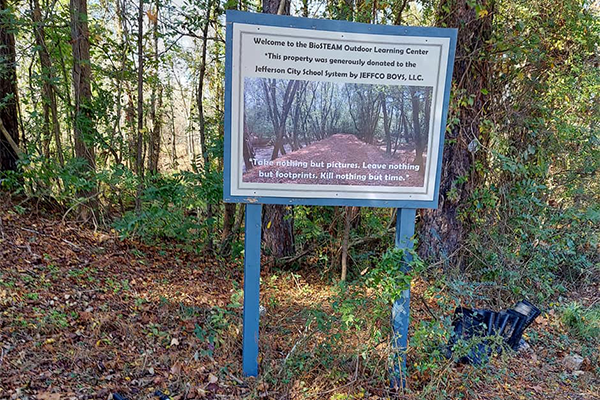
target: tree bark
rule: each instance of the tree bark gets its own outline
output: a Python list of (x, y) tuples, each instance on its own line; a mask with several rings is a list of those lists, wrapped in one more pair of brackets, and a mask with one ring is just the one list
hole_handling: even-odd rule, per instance
[(31, 8), (32, 10), (32, 18), (34, 25), (34, 34), (39, 55), (42, 73), (43, 85), (42, 87), (44, 130), (45, 141), (49, 142), (51, 137), (54, 137), (56, 152), (60, 165), (64, 166), (64, 159), (61, 140), (60, 126), (58, 118), (57, 102), (55, 89), (53, 83), (55, 81), (54, 68), (46, 45), (44, 23), (42, 16), (39, 0), (32, 0)]
[(233, 230), (235, 221), (236, 209), (236, 203), (225, 203), (224, 208), (223, 224), (223, 228), (221, 238), (221, 254), (226, 255), (230, 253), (231, 249), (231, 244), (233, 237)]
[[(264, 205), (263, 210), (262, 226), (263, 232), (263, 239), (266, 250), (273, 256), (278, 258), (294, 255), (293, 212), (291, 206), (275, 205)], [(274, 14), (280, 10), (280, 2), (285, 3), (281, 6), (282, 14), (289, 14), (289, 0), (262, 0), (263, 12)]]
[(244, 220), (245, 208), (244, 204), (239, 206), (237, 214), (235, 217), (235, 220), (233, 228), (233, 232), (236, 238), (236, 240), (238, 240), (242, 230), (241, 228)]
[(0, 121), (2, 124), (2, 134), (0, 134), (0, 171), (13, 171), (17, 169), (18, 151), (14, 150), (14, 145), (19, 146), (19, 140), (17, 100), (16, 57), (13, 29), (10, 23), (11, 16), (8, 10), (7, 0), (0, 0), (0, 10), (2, 13), (0, 17), (0, 66), (0, 105)]
[[(204, 23), (202, 27), (202, 49), (197, 92), (196, 96), (199, 120), (199, 131), (203, 165), (202, 165), (205, 176), (210, 172), (210, 162), (207, 143), (206, 132), (206, 124), (203, 105), (204, 95), (204, 81), (206, 70), (206, 64), (208, 41), (208, 32), (210, 24), (210, 20), (212, 4), (212, 0), (208, 0)], [(207, 203), (207, 213), (206, 217), (208, 230), (207, 235), (207, 242), (206, 251), (213, 252), (213, 205), (209, 200)]]
[[(479, 155), (471, 155), (467, 147), (471, 141), (478, 140), (482, 143), (487, 143), (487, 138), (483, 136), (479, 128), (485, 114), (483, 105), (485, 100), (482, 90), (490, 87), (491, 70), (486, 57), (486, 46), (492, 34), (492, 20), (494, 13), (495, 0), (484, 0), (478, 3), (479, 9), (485, 9), (487, 13), (479, 12), (465, 0), (442, 0), (437, 17), (437, 26), (459, 27), (456, 51), (456, 59), (453, 76), (454, 84), (453, 91), (460, 97), (473, 97), (472, 105), (465, 105), (453, 108), (451, 114), (459, 116), (459, 122), (447, 133), (442, 163), (442, 172), (440, 186), (439, 208), (435, 210), (422, 210), (418, 229), (419, 244), (418, 253), (423, 257), (431, 257), (435, 259), (444, 259), (458, 254), (460, 259), (452, 264), (461, 266), (460, 248), (466, 233), (467, 221), (460, 221), (459, 216), (461, 206), (466, 205), (473, 191), (479, 183), (479, 178), (473, 166)], [(464, 184), (457, 177), (468, 177)]]
[(137, 79), (137, 124), (136, 147), (136, 173), (138, 180), (135, 207), (137, 213), (141, 212), (142, 203), (143, 181), (144, 166), (143, 155), (143, 136), (144, 124), (143, 101), (143, 87), (144, 65), (143, 42), (143, 26), (144, 4), (144, 0), (139, 0), (138, 7), (138, 22), (137, 53), (138, 62)]
[(153, 28), (154, 52), (153, 57), (154, 69), (153, 73), (154, 77), (154, 82), (152, 83), (151, 104), (151, 111), (152, 129), (150, 133), (149, 144), (148, 171), (152, 174), (156, 174), (158, 170), (161, 142), (162, 116), (162, 85), (159, 78), (159, 69), (158, 46), (159, 41), (158, 26), (158, 20), (160, 9), (160, 1), (155, 0), (155, 12), (153, 20), (152, 18)]
[(353, 210), (354, 207), (345, 207), (345, 212), (344, 227), (342, 241), (341, 266), (341, 281), (346, 281), (347, 273), (347, 258), (349, 245), (349, 241), (351, 225)]
[(170, 89), (171, 95), (169, 103), (171, 116), (171, 138), (172, 140), (171, 145), (172, 147), (171, 152), (172, 168), (176, 168), (178, 164), (177, 148), (176, 143), (177, 145), (177, 138), (175, 122), (176, 121), (174, 108), (173, 89)]
[(204, 80), (206, 72), (207, 45), (208, 43), (208, 31), (210, 23), (210, 14), (212, 5), (212, 1), (208, 0), (206, 13), (204, 17), (205, 19), (202, 29), (202, 44), (201, 61), (198, 73), (198, 84), (196, 98), (198, 111), (200, 140), (203, 163), (204, 170), (208, 171), (209, 165), (209, 157), (206, 136), (206, 125), (203, 102), (204, 98)]
[(275, 258), (287, 257), (293, 255), (295, 251), (293, 228), (294, 223), (292, 206), (276, 205), (265, 205), (264, 208), (262, 222), (263, 235), (265, 247), (269, 254)]
[(290, 0), (262, 0), (262, 12), (270, 14), (289, 15), (290, 13)]
[[(58, 45), (56, 47), (58, 53), (58, 57), (56, 60), (60, 65), (60, 72), (64, 84), (63, 89), (64, 96), (61, 98), (67, 108), (67, 115), (65, 119), (66, 129), (67, 132), (74, 130), (74, 123), (75, 119), (74, 114), (74, 108), (71, 96), (70, 84), (72, 85), (68, 77), (68, 72), (62, 47), (59, 39)], [(74, 135), (66, 135), (67, 141), (71, 146), (70, 155), (74, 156)], [(60, 91), (56, 92), (60, 94)]]
[[(117, 108), (118, 117), (116, 126), (121, 137), (120, 154), (120, 159), (126, 159), (128, 165), (131, 170), (135, 170), (136, 166), (136, 142), (137, 138), (136, 119), (136, 111), (133, 92), (130, 82), (126, 77), (129, 59), (134, 57), (133, 50), (130, 44), (130, 38), (127, 7), (130, 3), (125, 0), (117, 0), (115, 10), (117, 33), (120, 39), (120, 46), (122, 49), (120, 56), (120, 65), (121, 71), (115, 79), (122, 84), (123, 88), (119, 85), (117, 94), (119, 100), (124, 90), (127, 100), (123, 106), (118, 101)], [(127, 129), (125, 134), (121, 133), (120, 120), (121, 112), (124, 112), (125, 125)]]
[(150, 146), (151, 150), (149, 159), (150, 165), (149, 171), (154, 174), (158, 173), (159, 169), (160, 152), (162, 141), (162, 137), (163, 115), (162, 111), (163, 103), (163, 90), (162, 85), (158, 88), (156, 109), (153, 114), (153, 126)]
[[(87, 0), (70, 0), (72, 49), (73, 53), (73, 63), (72, 76), (74, 92), (74, 140), (76, 157), (84, 160), (86, 170), (95, 172), (95, 154), (93, 144), (94, 122), (92, 106), (90, 50), (87, 5)], [(90, 196), (94, 195), (95, 193), (86, 193)]]

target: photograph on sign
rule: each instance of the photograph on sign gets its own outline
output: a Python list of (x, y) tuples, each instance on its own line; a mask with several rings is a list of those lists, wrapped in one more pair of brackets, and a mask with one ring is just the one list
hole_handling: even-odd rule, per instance
[(433, 201), (440, 154), (444, 99), (450, 42), (448, 37), (404, 36), (311, 30), (287, 27), (235, 23), (232, 28), (231, 59), (231, 120), (228, 145), (229, 165), (228, 188), (230, 196), (264, 197), (399, 200)]
[[(431, 105), (432, 87), (379, 85), (256, 78), (245, 78), (244, 91), (244, 142), (247, 149), (244, 153), (242, 182), (290, 184), (423, 187)], [(278, 123), (285, 117), (274, 112), (281, 103), (283, 113), (288, 112), (289, 124)], [(287, 92), (295, 95), (295, 101), (288, 101), (289, 107), (283, 101)]]

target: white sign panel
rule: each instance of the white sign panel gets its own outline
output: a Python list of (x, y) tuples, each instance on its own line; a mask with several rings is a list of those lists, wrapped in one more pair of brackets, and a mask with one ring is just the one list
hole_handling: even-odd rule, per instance
[(230, 74), (231, 115), (229, 148), (225, 149), (230, 163), (226, 180), (226, 189), (232, 197), (245, 197), (435, 201), (441, 146), (440, 140), (443, 127), (450, 42), (449, 37), (370, 34), (237, 23), (232, 23)]

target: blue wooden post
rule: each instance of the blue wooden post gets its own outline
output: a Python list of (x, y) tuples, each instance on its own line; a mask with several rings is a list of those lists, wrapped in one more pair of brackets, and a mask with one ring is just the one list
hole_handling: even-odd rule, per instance
[(260, 287), (261, 221), (262, 205), (258, 204), (249, 204), (246, 206), (245, 225), (245, 243), (244, 266), (244, 298), (243, 321), (243, 372), (245, 376), (258, 376), (258, 352), (259, 330), (259, 297)]
[[(408, 341), (409, 315), (410, 307), (410, 286), (402, 292), (401, 298), (395, 300), (392, 309), (392, 352), (391, 387), (397, 389), (406, 387), (406, 356)], [(396, 248), (405, 250), (406, 263), (410, 262), (412, 258), (408, 253), (413, 247), (413, 242), (412, 237), (414, 236), (415, 226), (416, 209), (406, 209), (402, 208), (397, 210), (396, 232), (395, 243)], [(409, 272), (407, 266), (405, 272)]]

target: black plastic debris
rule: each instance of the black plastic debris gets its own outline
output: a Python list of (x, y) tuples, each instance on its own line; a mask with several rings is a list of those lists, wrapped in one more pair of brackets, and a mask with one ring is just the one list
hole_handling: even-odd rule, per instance
[(128, 399), (117, 393), (113, 393), (112, 396), (113, 400), (128, 400)]
[(478, 365), (486, 363), (493, 352), (502, 353), (503, 347), (497, 338), (501, 338), (504, 345), (516, 350), (523, 344), (522, 334), (540, 314), (540, 310), (532, 304), (526, 300), (522, 300), (511, 309), (498, 312), (484, 309), (469, 309), (460, 307), (455, 310), (453, 321), (453, 332), (446, 349), (446, 358), (451, 358), (456, 345), (460, 342), (470, 343), (467, 354), (459, 358), (457, 362)]

